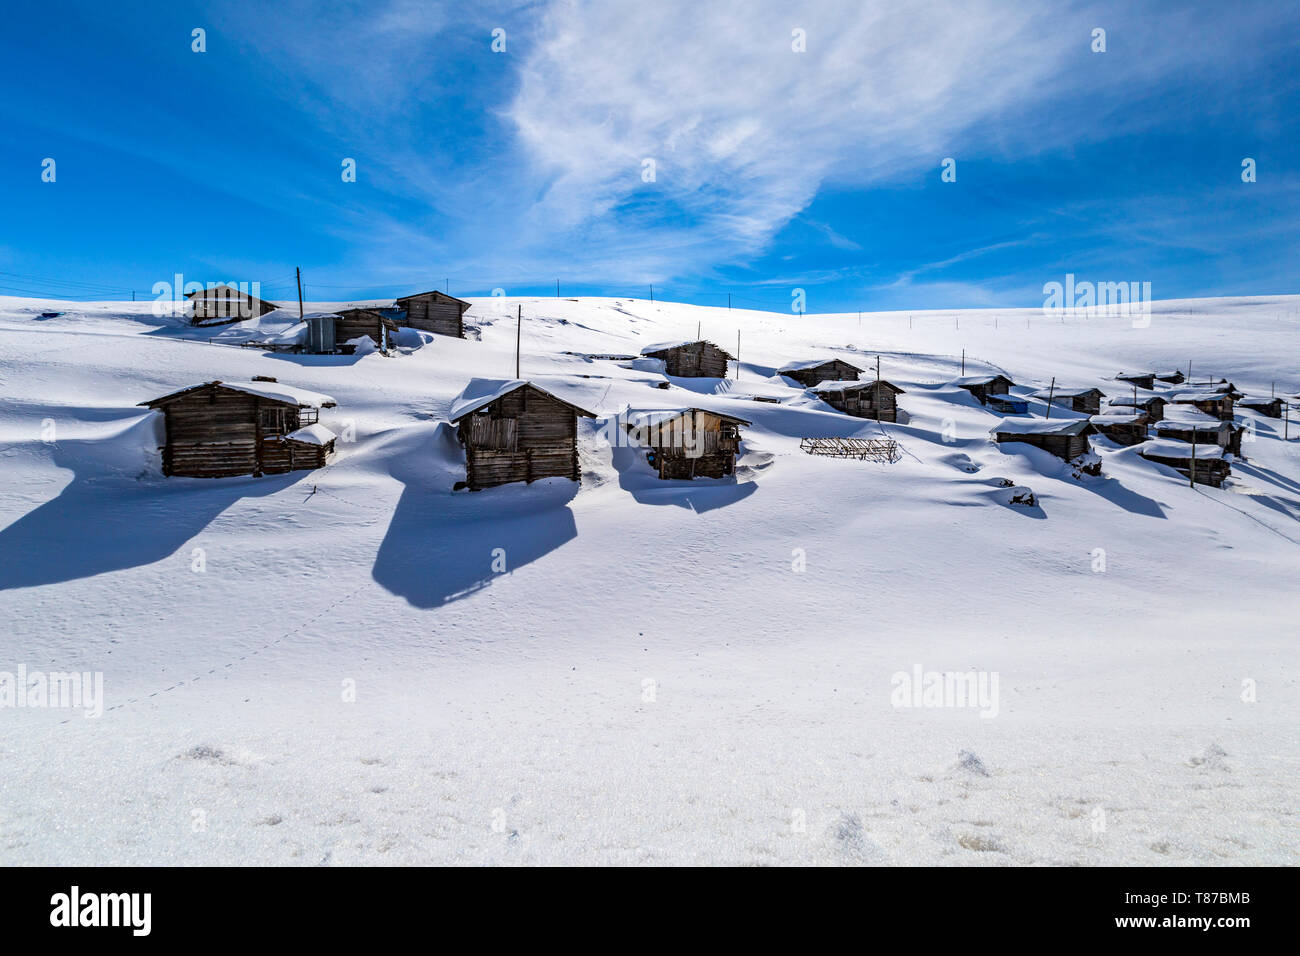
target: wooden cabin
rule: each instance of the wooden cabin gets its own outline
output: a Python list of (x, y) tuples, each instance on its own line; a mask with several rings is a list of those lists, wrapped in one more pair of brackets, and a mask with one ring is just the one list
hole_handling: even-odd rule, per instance
[(1040, 390), (1033, 393), (1033, 397), (1049, 401), (1053, 405), (1060, 405), (1078, 412), (1091, 415), (1099, 414), (1101, 400), (1106, 395), (1097, 388), (1058, 388)]
[(166, 440), (161, 449), (163, 474), (170, 476), (217, 477), (272, 474), (323, 467), (334, 448), (335, 435), (319, 423), (319, 409), (335, 407), (334, 399), (319, 393), (280, 384), (273, 378), (260, 378), (250, 382), (213, 381), (191, 387), (139, 404), (164, 414)]
[(1270, 397), (1246, 395), (1237, 400), (1236, 404), (1270, 417), (1278, 418), (1283, 417), (1284, 399), (1280, 397)]
[(1148, 373), (1120, 373), (1115, 376), (1115, 379), (1132, 385), (1136, 385), (1139, 389), (1149, 390), (1153, 389), (1156, 378), (1156, 373), (1150, 372)]
[(1182, 384), (1186, 379), (1183, 373), (1176, 369), (1171, 371), (1158, 372), (1154, 373), (1155, 380), (1169, 384)]
[(1117, 413), (1098, 414), (1091, 416), (1089, 421), (1092, 431), (1105, 437), (1122, 446), (1132, 446), (1148, 439), (1148, 427), (1149, 419), (1145, 413), (1137, 411), (1131, 414)]
[(469, 303), (435, 290), (395, 299), (395, 306), (405, 312), (405, 324), (410, 327), (448, 336), (465, 338), (463, 315), (471, 307)]
[(1009, 414), (1026, 414), (1028, 410), (1027, 400), (1019, 398), (1003, 393), (996, 393), (986, 396), (986, 406), (992, 410)]
[[(954, 380), (953, 384), (970, 392), (981, 405), (988, 405), (990, 396), (999, 396), (1003, 399), (1010, 400), (1009, 389), (1015, 387), (1015, 383), (1005, 376), (1000, 374), (988, 376), (969, 376)], [(1024, 403), (1017, 399), (1012, 401)]]
[(847, 382), (859, 380), (859, 375), (863, 370), (841, 359), (836, 358), (827, 360), (814, 360), (788, 364), (777, 371), (779, 375), (792, 379), (806, 388), (830, 381)]
[(666, 375), (676, 377), (708, 377), (727, 378), (728, 363), (734, 357), (714, 344), (705, 340), (693, 341), (662, 343), (648, 346), (641, 351), (642, 356), (663, 360)]
[(392, 335), (397, 332), (398, 324), (378, 309), (368, 308), (349, 308), (338, 311), (335, 326), (335, 349), (348, 350), (347, 343), (363, 336), (371, 338), (377, 348), (386, 350), (392, 342)]
[(1070, 461), (1088, 452), (1090, 446), (1088, 440), (1089, 422), (1085, 419), (1055, 420), (1041, 419), (1006, 419), (990, 430), (998, 443), (1023, 443), (1036, 446), (1066, 461)]
[(697, 408), (627, 411), (624, 426), (632, 442), (647, 449), (647, 460), (661, 479), (692, 479), (698, 477), (720, 478), (734, 474), (741, 438), (739, 428), (752, 424), (747, 420), (717, 412)]
[(1138, 454), (1144, 459), (1174, 468), (1184, 476), (1200, 483), (1220, 488), (1231, 472), (1230, 464), (1223, 459), (1224, 450), (1216, 444), (1194, 445), (1172, 439), (1155, 439), (1142, 444), (1138, 449)]
[(196, 290), (186, 296), (191, 306), (191, 323), (196, 325), (207, 324), (225, 324), (261, 316), (277, 309), (277, 305), (263, 300), (230, 285), (221, 284), (208, 289)]
[(1143, 396), (1139, 394), (1136, 398), (1130, 397), (1122, 397), (1113, 399), (1108, 403), (1109, 407), (1121, 412), (1127, 410), (1142, 411), (1151, 423), (1163, 419), (1165, 409), (1169, 403), (1166, 398), (1156, 395)]
[(466, 481), (455, 486), (477, 490), (518, 481), (529, 482), (542, 478), (560, 477), (578, 481), (581, 475), (576, 441), (578, 416), (595, 417), (593, 413), (563, 400), (528, 381), (472, 379), (453, 403), (449, 417), (466, 452)]
[(863, 381), (831, 381), (823, 382), (808, 389), (820, 399), (840, 411), (852, 416), (892, 423), (897, 422), (897, 408), (896, 395), (904, 394), (904, 390), (884, 380)]
[(1234, 416), (1234, 400), (1231, 392), (1223, 392), (1204, 390), (1194, 390), (1173, 393), (1170, 397), (1170, 402), (1174, 404), (1191, 405), (1203, 412), (1225, 421), (1232, 421)]
[(1216, 444), (1227, 452), (1238, 456), (1242, 454), (1241, 445), (1244, 428), (1231, 421), (1225, 421), (1187, 405), (1175, 405), (1167, 410), (1164, 419), (1155, 426), (1154, 431), (1159, 438), (1173, 439), (1190, 443), (1194, 441), (1199, 444)]

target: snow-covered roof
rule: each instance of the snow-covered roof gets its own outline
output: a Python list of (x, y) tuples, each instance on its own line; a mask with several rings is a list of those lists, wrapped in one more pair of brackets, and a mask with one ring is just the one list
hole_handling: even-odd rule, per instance
[(1157, 373), (1153, 372), (1118, 372), (1114, 377), (1118, 380), (1127, 380), (1135, 378), (1140, 378), (1155, 377)]
[(1049, 435), (1079, 435), (1085, 431), (1089, 423), (1088, 419), (1074, 419), (1060, 420), (1025, 418), (1023, 419), (1005, 419), (989, 430), (994, 434)]
[(323, 318), (333, 318), (338, 319), (342, 317), (337, 313), (329, 312), (312, 312), (304, 314), (303, 319), (304, 320)]
[(311, 408), (334, 407), (337, 403), (333, 398), (325, 394), (276, 382), (259, 381), (249, 382), (232, 382), (216, 380), (184, 388), (152, 400), (138, 403), (143, 406), (154, 406), (202, 388), (217, 387), (253, 395), (275, 401), (294, 405), (301, 408)]
[(1169, 401), (1174, 402), (1215, 401), (1220, 401), (1229, 396), (1226, 392), (1222, 392), (1202, 389), (1173, 392), (1168, 397)]
[(1112, 425), (1137, 424), (1144, 420), (1145, 416), (1141, 414), (1108, 413), (1092, 415), (1089, 420), (1094, 424), (1102, 426)]
[(863, 369), (850, 363), (838, 358), (828, 358), (826, 359), (816, 359), (798, 362), (789, 363), (783, 366), (778, 370), (778, 374), (784, 374), (794, 371), (799, 371), (817, 368), (837, 361), (863, 372)]
[(1033, 397), (1046, 399), (1050, 395), (1053, 399), (1058, 398), (1071, 398), (1082, 397), (1094, 393), (1098, 393), (1104, 397), (1105, 393), (1101, 393), (1099, 389), (1095, 388), (1082, 388), (1064, 389), (1059, 387), (1054, 389), (1041, 389), (1031, 393)]
[(528, 380), (508, 380), (481, 378), (473, 378), (467, 384), (460, 394), (453, 402), (448, 414), (449, 421), (456, 422), (475, 411), (520, 388), (531, 385), (536, 390), (572, 408), (579, 414), (589, 417), (595, 417), (593, 413), (570, 403)]
[(640, 354), (645, 355), (649, 355), (663, 351), (681, 347), (699, 344), (709, 345), (723, 352), (729, 358), (733, 358), (720, 347), (707, 340), (697, 339), (695, 340), (681, 340), (658, 343), (646, 346), (642, 349)]
[(1268, 396), (1247, 394), (1236, 400), (1240, 404), (1248, 405), (1263, 404), (1270, 404), (1276, 401), (1284, 401), (1283, 396)]
[(1169, 397), (1162, 395), (1141, 395), (1135, 400), (1131, 397), (1121, 397), (1110, 400), (1107, 405), (1114, 407), (1144, 407), (1154, 402), (1168, 403)]
[(220, 386), (273, 400), (297, 405), (302, 408), (310, 408), (333, 407), (337, 404), (333, 398), (325, 394), (276, 382), (255, 381), (251, 382), (231, 382), (223, 381), (218, 383)]
[(621, 414), (629, 427), (646, 428), (657, 426), (676, 419), (692, 412), (701, 412), (749, 426), (751, 422), (732, 415), (711, 410), (692, 407), (681, 408), (634, 410), (629, 408)]
[(1153, 439), (1145, 442), (1138, 446), (1139, 454), (1145, 457), (1161, 457), (1179, 459), (1191, 459), (1194, 451), (1196, 459), (1218, 459), (1223, 457), (1225, 451), (1221, 446), (1210, 443), (1198, 443), (1194, 446), (1190, 443), (1172, 439)]
[(952, 384), (962, 387), (973, 386), (977, 386), (991, 384), (1000, 379), (1010, 382), (1011, 381), (1007, 376), (999, 374), (994, 375), (974, 376), (961, 377), (953, 380)]
[(810, 386), (807, 390), (817, 393), (849, 391), (874, 387), (878, 384), (900, 393), (904, 390), (883, 379), (879, 380), (870, 379), (868, 380), (848, 380), (826, 381)]
[(287, 439), (316, 445), (325, 446), (337, 438), (336, 434), (321, 424), (317, 423), (299, 429), (285, 436)]
[(1184, 425), (1211, 426), (1231, 426), (1231, 422), (1225, 422), (1192, 406), (1174, 405), (1165, 410), (1162, 421), (1158, 425), (1166, 423)]

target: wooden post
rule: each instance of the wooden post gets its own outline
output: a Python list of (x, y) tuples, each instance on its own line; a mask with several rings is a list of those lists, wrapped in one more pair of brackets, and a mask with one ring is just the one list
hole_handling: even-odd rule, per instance
[(702, 322), (697, 322), (697, 337), (696, 341), (700, 341)]
[(963, 347), (962, 351), (961, 362), (961, 373), (963, 378), (965, 373), (965, 351)]
[(730, 311), (732, 307), (731, 300), (731, 294), (729, 291), (728, 296), (728, 310)]
[(300, 313), (300, 322), (303, 318), (304, 313), (303, 306), (303, 300), (301, 284), (301, 276), (300, 267), (295, 267), (296, 275)]
[(654, 301), (654, 294), (653, 285), (651, 282), (650, 287), (650, 300), (652, 304)]
[(1049, 396), (1047, 406), (1047, 411), (1044, 419), (1050, 419), (1050, 415), (1054, 391), (1055, 379), (1053, 375), (1049, 389)]
[(1284, 402), (1284, 441), (1289, 440), (1289, 414), (1290, 402)]
[(558, 277), (556, 283), (556, 298), (560, 298), (560, 285)]
[(1192, 453), (1190, 473), (1190, 487), (1194, 488), (1195, 483), (1196, 463), (1197, 435), (1197, 428), (1194, 423), (1191, 430), (1192, 434)]
[(521, 304), (517, 306), (517, 329), (516, 352), (516, 379), (519, 379), (521, 374), (520, 369), (520, 353), (521, 335), (522, 313), (522, 308)]

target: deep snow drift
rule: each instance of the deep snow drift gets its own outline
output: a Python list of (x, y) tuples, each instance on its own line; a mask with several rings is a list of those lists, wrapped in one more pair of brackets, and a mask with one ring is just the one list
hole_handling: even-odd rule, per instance
[[(0, 709), (0, 863), (1285, 863), (1297, 860), (1297, 573), (1300, 569), (1300, 437), (1284, 443), (1282, 421), (1241, 410), (1254, 435), (1224, 489), (1192, 488), (1175, 472), (1097, 438), (1102, 475), (1075, 478), (1069, 465), (1029, 446), (989, 441), (998, 416), (949, 383), (963, 373), (1007, 373), (1023, 397), (1049, 384), (1131, 395), (1115, 372), (1180, 367), (1264, 395), (1299, 391), (1300, 299), (1158, 302), (1147, 328), (1127, 318), (1047, 317), (1036, 311), (791, 316), (620, 299), (476, 299), (467, 317), (479, 339), (409, 338), (394, 355), (308, 356), (239, 347), (244, 340), (292, 333), (290, 324), (194, 330), (139, 305), (0, 299), (0, 670), (103, 672), (104, 715), (57, 707)], [(472, 377), (513, 379), (516, 305), (524, 307), (522, 376), (601, 416), (624, 408), (705, 407), (751, 421), (733, 479), (659, 482), (638, 450), (608, 445), (600, 420), (579, 423), (583, 479), (452, 493), (464, 461), (446, 419), (451, 401)], [(256, 479), (163, 479), (158, 472), (158, 417), (136, 404), (198, 382), (261, 376), (335, 397), (321, 422), (343, 437), (327, 469)], [(882, 376), (903, 389), (897, 426), (850, 419), (775, 374), (786, 363), (836, 356), (873, 372), (879, 355)], [(895, 707), (896, 676), (919, 669), (997, 675), (996, 716), (971, 707)], [(697, 330), (741, 358), (740, 378), (665, 381), (646, 344), (694, 338)], [(882, 435), (903, 446), (895, 464), (812, 457), (799, 450), (800, 437)]]

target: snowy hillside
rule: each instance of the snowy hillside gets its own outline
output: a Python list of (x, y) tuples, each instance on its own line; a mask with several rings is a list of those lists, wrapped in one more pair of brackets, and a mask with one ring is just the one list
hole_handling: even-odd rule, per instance
[[(1230, 864), (1295, 862), (1300, 839), (1293, 798), (1299, 781), (1300, 441), (1295, 424), (1239, 409), (1249, 439), (1224, 488), (1192, 487), (1177, 472), (1095, 437), (1102, 475), (1080, 477), (1043, 450), (988, 439), (1000, 416), (951, 383), (964, 374), (1005, 373), (1022, 397), (1050, 385), (1132, 395), (1116, 372), (1179, 368), (1262, 395), (1300, 392), (1300, 297), (1158, 302), (1146, 328), (1127, 318), (1047, 317), (1037, 310), (799, 316), (614, 299), (477, 299), (465, 317), (478, 338), (407, 337), (392, 355), (316, 356), (241, 347), (242, 341), (294, 335), (294, 316), (257, 319), (258, 328), (193, 329), (142, 304), (0, 300), (0, 615), (6, 636), (0, 670), (103, 671), (106, 711), (97, 720), (65, 708), (0, 708), (0, 863), (571, 863)], [(602, 418), (578, 422), (582, 478), (452, 492), (465, 467), (447, 412), (470, 378), (515, 378), (516, 306), (523, 306), (521, 376), (596, 414), (694, 405), (749, 421), (734, 478), (661, 482), (636, 449), (609, 446)], [(259, 478), (162, 478), (158, 462), (158, 415), (137, 404), (199, 382), (260, 377), (334, 397), (320, 421), (342, 437), (326, 469)], [(874, 372), (903, 389), (898, 425), (849, 418), (775, 373), (788, 362), (837, 357)], [(918, 670), (997, 674), (997, 716), (970, 708), (894, 706), (894, 675)], [(730, 379), (667, 379), (645, 346), (698, 335), (741, 357)], [(894, 464), (807, 456), (802, 437), (882, 435), (902, 445)], [(1009, 501), (1029, 487), (1034, 506)]]

